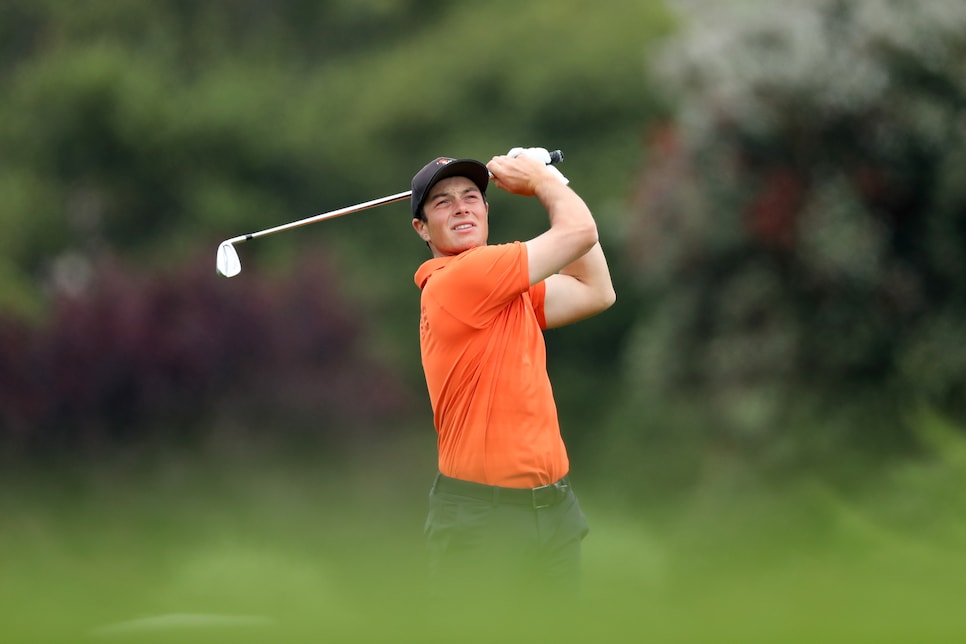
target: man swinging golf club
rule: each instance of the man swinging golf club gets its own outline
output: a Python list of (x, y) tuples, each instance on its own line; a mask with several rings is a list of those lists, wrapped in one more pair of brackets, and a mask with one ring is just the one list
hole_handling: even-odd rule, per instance
[[(494, 157), (486, 164), (470, 159), (436, 158), (420, 170), (412, 180), (412, 226), (434, 255), (414, 275), (421, 292), (420, 338), (421, 356), (438, 436), (438, 474), (431, 490), (426, 530), (433, 583), (448, 588), (472, 588), (484, 593), (487, 581), (509, 589), (536, 581), (566, 591), (579, 579), (581, 543), (588, 525), (569, 481), (569, 460), (561, 434), (547, 367), (542, 329), (558, 327), (590, 317), (612, 306), (616, 297), (592, 213), (551, 162), (543, 148), (513, 149), (507, 155)], [(549, 217), (549, 228), (530, 241), (487, 245), (489, 204), (485, 192), (489, 182), (514, 195), (537, 198)]]

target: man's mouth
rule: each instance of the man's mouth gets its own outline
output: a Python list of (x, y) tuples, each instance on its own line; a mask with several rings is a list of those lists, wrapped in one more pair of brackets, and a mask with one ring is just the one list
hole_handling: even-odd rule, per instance
[(460, 224), (454, 227), (453, 230), (456, 231), (468, 230), (474, 227), (474, 224), (468, 223), (463, 223), (465, 224)]

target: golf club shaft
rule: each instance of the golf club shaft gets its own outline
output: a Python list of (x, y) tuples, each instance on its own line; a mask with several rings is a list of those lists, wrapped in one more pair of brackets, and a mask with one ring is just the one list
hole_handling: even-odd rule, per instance
[[(238, 236), (228, 240), (224, 243), (234, 244), (240, 243), (257, 238), (315, 223), (324, 220), (334, 218), (410, 198), (412, 194), (411, 190), (407, 191), (332, 211), (315, 215), (309, 217), (256, 232)], [(561, 150), (550, 151), (550, 164), (560, 163), (563, 159), (563, 154)]]
[(227, 243), (233, 244), (248, 241), (260, 237), (311, 224), (316, 222), (349, 214), (410, 198), (412, 194), (411, 190), (392, 195), (336, 210), (318, 214), (296, 221), (229, 239)]

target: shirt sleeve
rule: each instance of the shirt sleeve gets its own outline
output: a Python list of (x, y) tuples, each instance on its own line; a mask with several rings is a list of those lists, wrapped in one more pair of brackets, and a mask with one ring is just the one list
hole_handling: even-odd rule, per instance
[(544, 306), (546, 294), (546, 281), (543, 280), (530, 287), (529, 293), (534, 312), (540, 328), (543, 330), (547, 330), (547, 325)]

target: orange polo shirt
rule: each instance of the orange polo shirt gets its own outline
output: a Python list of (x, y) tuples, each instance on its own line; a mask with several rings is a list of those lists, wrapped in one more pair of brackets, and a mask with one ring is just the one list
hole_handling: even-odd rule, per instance
[(518, 243), (478, 247), (451, 257), (434, 258), (421, 265), (414, 278), (421, 290), (420, 347), (438, 437), (439, 469), (445, 476), (492, 485), (523, 488), (553, 483), (569, 473), (569, 461), (560, 432), (555, 402), (546, 367), (546, 353), (542, 330), (546, 325), (543, 308), (546, 287), (544, 281), (530, 287), (526, 245)]

